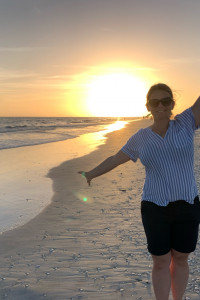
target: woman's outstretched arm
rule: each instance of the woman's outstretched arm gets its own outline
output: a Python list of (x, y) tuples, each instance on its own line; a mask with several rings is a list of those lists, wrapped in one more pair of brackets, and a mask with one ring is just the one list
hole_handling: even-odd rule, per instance
[(120, 151), (115, 154), (116, 155), (111, 156), (106, 159), (96, 167), (93, 169), (87, 172), (81, 171), (77, 172), (86, 178), (88, 184), (90, 185), (91, 180), (106, 173), (110, 171), (121, 164), (122, 164), (130, 160), (130, 158), (124, 153), (120, 149)]

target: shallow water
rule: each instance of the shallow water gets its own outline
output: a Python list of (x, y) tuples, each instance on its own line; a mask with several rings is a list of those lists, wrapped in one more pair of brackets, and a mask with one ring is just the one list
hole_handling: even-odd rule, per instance
[(52, 181), (47, 176), (49, 169), (58, 165), (65, 161), (85, 155), (95, 150), (100, 145), (105, 142), (105, 134), (124, 126), (126, 122), (120, 121), (113, 124), (107, 125), (103, 131), (96, 132), (92, 133), (84, 134), (79, 137), (62, 141), (38, 145), (0, 150), (0, 159), (1, 163), (0, 176), (0, 233), (17, 227), (24, 224), (37, 215), (50, 203), (53, 195), (52, 186)]

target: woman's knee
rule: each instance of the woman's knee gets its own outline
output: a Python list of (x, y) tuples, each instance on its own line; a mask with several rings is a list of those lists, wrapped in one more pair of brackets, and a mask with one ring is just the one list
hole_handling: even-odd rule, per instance
[(164, 269), (169, 268), (171, 261), (171, 252), (168, 253), (164, 255), (158, 256), (152, 255), (153, 261), (153, 268), (157, 270), (161, 270)]
[(177, 251), (173, 249), (172, 248), (171, 255), (173, 264), (181, 265), (185, 265), (189, 263), (188, 262), (189, 253), (182, 253)]

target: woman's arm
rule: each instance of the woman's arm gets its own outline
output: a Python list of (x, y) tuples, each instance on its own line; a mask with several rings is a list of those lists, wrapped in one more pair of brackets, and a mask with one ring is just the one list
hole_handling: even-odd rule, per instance
[(114, 155), (109, 157), (92, 170), (88, 172), (79, 171), (78, 173), (83, 175), (86, 179), (89, 185), (90, 185), (91, 180), (106, 173), (110, 171), (121, 164), (122, 164), (130, 160), (129, 156), (128, 156), (120, 150), (119, 152), (118, 152)]
[(196, 127), (200, 126), (200, 97), (198, 97), (198, 98), (192, 107), (192, 110), (194, 115)]

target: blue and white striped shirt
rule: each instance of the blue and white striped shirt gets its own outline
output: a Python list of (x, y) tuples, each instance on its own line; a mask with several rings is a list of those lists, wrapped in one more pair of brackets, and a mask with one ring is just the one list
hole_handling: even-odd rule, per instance
[(194, 133), (196, 129), (193, 113), (191, 108), (189, 108), (177, 115), (174, 120), (170, 120), (168, 129), (164, 138), (153, 131), (150, 127), (148, 128), (141, 129), (129, 139), (127, 143), (120, 149), (135, 162), (139, 158), (141, 162), (145, 167), (146, 177), (143, 189), (142, 200), (150, 201), (161, 206), (166, 206), (169, 202), (173, 202), (177, 200), (184, 200), (192, 204), (194, 199), (198, 193), (194, 173)]

